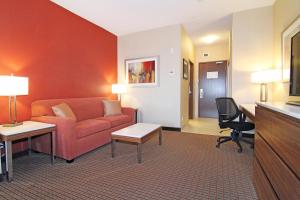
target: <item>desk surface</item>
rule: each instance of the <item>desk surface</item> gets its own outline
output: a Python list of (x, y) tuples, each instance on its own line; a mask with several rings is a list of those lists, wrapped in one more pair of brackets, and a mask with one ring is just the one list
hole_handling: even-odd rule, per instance
[(256, 104), (263, 107), (273, 110), (286, 115), (296, 118), (296, 119), (300, 119), (300, 106), (288, 105), (284, 102), (268, 102), (264, 103), (260, 102), (257, 102)]

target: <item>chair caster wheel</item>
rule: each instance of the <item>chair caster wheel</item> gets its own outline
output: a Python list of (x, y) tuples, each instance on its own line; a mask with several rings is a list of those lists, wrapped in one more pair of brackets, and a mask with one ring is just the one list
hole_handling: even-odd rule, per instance
[(238, 153), (242, 153), (242, 149), (238, 149)]
[(219, 148), (220, 146), (220, 144), (218, 144), (217, 143), (216, 148)]

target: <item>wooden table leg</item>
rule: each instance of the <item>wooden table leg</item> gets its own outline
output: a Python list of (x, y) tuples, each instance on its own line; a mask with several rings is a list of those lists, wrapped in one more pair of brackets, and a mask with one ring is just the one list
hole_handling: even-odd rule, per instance
[(158, 135), (159, 133), (159, 145), (162, 145), (162, 129), (160, 128)]
[(138, 143), (137, 146), (137, 157), (138, 163), (141, 163), (142, 161), (142, 143)]
[(12, 154), (12, 142), (10, 141), (5, 141), (5, 148), (6, 160), (6, 164), (7, 178), (8, 182), (11, 182), (13, 179), (13, 171)]
[(115, 141), (116, 140), (112, 139), (111, 144), (111, 153), (113, 159), (115, 156)]
[(53, 165), (55, 161), (56, 147), (56, 131), (52, 131), (51, 136), (51, 162)]

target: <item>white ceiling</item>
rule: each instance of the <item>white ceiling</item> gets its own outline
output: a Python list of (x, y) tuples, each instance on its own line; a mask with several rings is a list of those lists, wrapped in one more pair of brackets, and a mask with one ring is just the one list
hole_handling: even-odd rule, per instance
[(200, 38), (208, 34), (218, 34), (220, 38), (219, 42), (223, 40), (230, 30), (231, 24), (231, 13), (254, 8), (272, 5), (275, 0), (51, 0), (55, 3), (105, 29), (119, 36), (160, 27), (177, 24), (183, 24), (188, 33), (196, 44), (201, 44)]

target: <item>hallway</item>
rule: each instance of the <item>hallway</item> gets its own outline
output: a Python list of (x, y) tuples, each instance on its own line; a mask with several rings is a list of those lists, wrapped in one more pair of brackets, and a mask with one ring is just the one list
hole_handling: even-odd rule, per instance
[(219, 128), (218, 124), (218, 120), (214, 118), (200, 118), (196, 119), (193, 119), (188, 121), (187, 125), (186, 125), (182, 128), (182, 132), (194, 133), (199, 134), (211, 135), (222, 136), (230, 135), (230, 133), (229, 131), (225, 131), (221, 133), (219, 133), (221, 129)]

